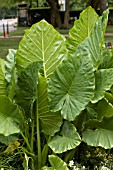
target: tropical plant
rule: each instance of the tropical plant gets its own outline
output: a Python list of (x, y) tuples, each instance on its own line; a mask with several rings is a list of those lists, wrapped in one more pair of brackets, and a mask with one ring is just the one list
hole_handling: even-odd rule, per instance
[[(91, 146), (100, 146), (106, 149), (109, 149), (113, 147), (113, 141), (112, 137), (113, 133), (113, 87), (113, 52), (107, 49), (104, 44), (104, 34), (108, 19), (108, 11), (107, 9), (100, 18), (91, 7), (89, 7), (81, 13), (79, 20), (75, 21), (74, 27), (70, 30), (68, 39), (66, 39), (55, 30), (52, 25), (43, 20), (36, 24), (26, 31), (24, 36), (20, 43), (17, 51), (13, 50), (10, 50), (6, 61), (0, 58), (0, 141), (9, 146), (13, 142), (14, 147), (8, 150), (8, 154), (12, 154), (17, 149), (21, 150), (21, 156), (24, 157), (23, 166), (25, 170), (32, 169), (32, 170), (36, 169), (49, 170), (49, 169), (64, 170), (68, 169), (66, 163), (73, 158), (81, 142), (83, 141)], [(24, 140), (19, 141), (22, 137)]]

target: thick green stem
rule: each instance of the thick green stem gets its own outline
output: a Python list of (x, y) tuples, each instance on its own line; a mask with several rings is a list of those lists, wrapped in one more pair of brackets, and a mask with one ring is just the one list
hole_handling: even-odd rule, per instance
[(31, 148), (33, 152), (34, 144), (34, 130), (35, 124), (33, 112), (33, 104), (32, 102), (31, 109), (31, 115), (32, 125), (31, 129), (32, 127), (31, 136)]
[(38, 99), (36, 102), (36, 123), (37, 137), (37, 142), (38, 156), (38, 169), (41, 169), (41, 163), (42, 165), (41, 160), (41, 143), (40, 134), (39, 121), (38, 107)]
[(21, 148), (23, 152), (33, 157), (35, 157), (35, 155), (27, 150), (27, 149), (21, 146), (20, 148)]
[(51, 139), (51, 137), (50, 135), (47, 142), (44, 146), (42, 152), (42, 166), (46, 166), (46, 163), (47, 161), (49, 148), (48, 143)]
[(21, 133), (21, 134), (27, 146), (27, 147), (32, 154), (32, 150), (27, 138), (26, 138), (22, 132)]
[(31, 148), (33, 152), (34, 144), (34, 119), (32, 122), (32, 126), (31, 139)]

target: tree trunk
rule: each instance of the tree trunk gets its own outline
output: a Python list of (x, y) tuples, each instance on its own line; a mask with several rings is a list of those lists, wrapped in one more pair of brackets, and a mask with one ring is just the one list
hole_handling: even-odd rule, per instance
[(64, 28), (67, 29), (69, 28), (69, 0), (66, 0), (66, 8), (64, 18)]
[(38, 6), (38, 0), (37, 1), (37, 8)]
[(51, 24), (55, 27), (59, 27), (60, 29), (61, 25), (61, 18), (59, 13), (59, 9), (58, 0), (47, 0), (48, 3), (51, 8), (51, 12), (50, 16), (51, 14), (50, 18)]
[(106, 10), (107, 6), (106, 7), (107, 3), (107, 0), (100, 0), (100, 13), (102, 16), (103, 11)]
[(100, 2), (99, 1), (101, 0), (90, 0), (90, 4), (96, 11), (98, 7)]
[(103, 11), (106, 10), (107, 7), (106, 6), (108, 0), (90, 0), (90, 4), (96, 11), (99, 6), (100, 8), (100, 13), (102, 16)]
[(29, 8), (33, 7), (32, 6), (32, 0), (30, 0), (30, 4)]

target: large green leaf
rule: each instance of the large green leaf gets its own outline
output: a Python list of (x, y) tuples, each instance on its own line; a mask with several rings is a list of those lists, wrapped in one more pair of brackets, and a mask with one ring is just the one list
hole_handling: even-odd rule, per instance
[(15, 65), (16, 64), (15, 60), (15, 56), (16, 50), (10, 49), (9, 48), (9, 52), (6, 58), (6, 68), (5, 77), (7, 81), (8, 96), (9, 98), (13, 100), (15, 92), (16, 85), (17, 81), (17, 75), (16, 71), (17, 73)]
[(76, 51), (76, 49), (81, 42), (84, 41), (85, 38), (89, 36), (91, 31), (94, 26), (94, 25), (98, 18), (98, 16), (94, 9), (93, 8), (89, 6), (89, 7), (84, 10), (80, 15), (79, 20), (76, 20), (73, 27), (72, 28), (71, 30), (70, 28), (69, 34), (69, 38), (67, 38), (67, 46), (69, 50), (70, 53), (72, 53)]
[(111, 51), (107, 48), (102, 48), (102, 54), (100, 62), (99, 69), (106, 69), (113, 68), (113, 53), (111, 53)]
[(7, 136), (11, 134), (17, 133), (21, 132), (20, 131), (19, 125), (21, 125), (23, 121), (23, 118), (20, 111), (19, 110), (17, 105), (12, 103), (10, 99), (8, 97), (4, 96), (0, 96), (0, 134), (4, 134), (2, 135)]
[(104, 69), (98, 70), (95, 74), (95, 92), (94, 96), (92, 100), (93, 103), (95, 103), (102, 99), (104, 96), (106, 91), (110, 89), (113, 84), (113, 68), (109, 68), (111, 69)]
[(106, 92), (105, 95), (105, 97), (108, 101), (110, 103), (113, 105), (113, 94), (112, 94), (108, 92)]
[(67, 165), (66, 163), (57, 156), (53, 155), (50, 155), (49, 157), (49, 161), (52, 167), (56, 170), (68, 170)]
[[(108, 117), (108, 118), (113, 116), (113, 105), (110, 103), (109, 102), (106, 98), (101, 99), (103, 100), (98, 101), (98, 103), (90, 105), (90, 109), (89, 107), (85, 108), (87, 109), (87, 114), (91, 114), (90, 115), (92, 114), (92, 117), (89, 118), (91, 119), (90, 122), (100, 121), (104, 118), (102, 117)], [(88, 127), (91, 127), (93, 124), (97, 125), (95, 124), (97, 123), (91, 123), (92, 125)], [(88, 124), (89, 125), (89, 121)], [(113, 98), (112, 99), (113, 101)]]
[(45, 166), (40, 169), (42, 170), (68, 170), (67, 164), (57, 156), (53, 155), (49, 155), (49, 161), (52, 167), (49, 167)]
[(88, 144), (88, 145), (97, 147), (98, 146), (102, 147), (106, 149), (111, 149), (113, 146), (113, 130), (102, 129), (100, 128), (95, 130), (86, 129), (88, 130), (83, 133), (83, 137), (82, 140)]
[(17, 137), (13, 135), (5, 136), (1, 134), (0, 135), (0, 142), (6, 145), (9, 145), (10, 143), (18, 140), (18, 137)]
[(56, 68), (57, 65), (66, 57), (67, 51), (64, 38), (54, 29), (52, 25), (49, 24), (44, 20), (41, 21), (35, 24), (28, 30), (26, 32), (23, 39), (22, 40), (19, 45), (16, 56), (17, 60), (17, 65), (20, 67), (27, 67), (28, 65), (29, 64), (34, 61), (43, 61), (43, 67), (44, 75), (45, 77), (49, 77), (53, 72)]
[(5, 76), (7, 81), (10, 83), (12, 74), (12, 70), (16, 63), (15, 62), (15, 57), (14, 56), (16, 52), (17, 51), (13, 49), (9, 49), (9, 52), (7, 56), (6, 57), (6, 76)]
[(113, 105), (109, 103), (106, 99), (104, 99), (100, 100), (97, 104), (97, 119), (102, 119), (104, 116), (109, 117), (113, 116)]
[(95, 119), (89, 119), (85, 124), (85, 129), (93, 129), (93, 130), (98, 128), (99, 126), (99, 122), (100, 124), (99, 120)]
[(22, 70), (20, 75), (18, 79), (17, 85), (16, 96), (16, 100), (18, 104), (22, 106), (25, 110), (29, 110), (30, 105), (37, 99), (37, 91), (38, 75), (38, 71), (41, 67), (42, 66), (42, 62), (34, 62), (32, 63), (26, 68)]
[(113, 115), (111, 115), (111, 117), (104, 115), (101, 120), (93, 119), (90, 120), (86, 122), (86, 128), (89, 129), (96, 129), (101, 128), (102, 129), (113, 130)]
[(104, 129), (111, 130), (113, 131), (113, 116), (109, 117), (103, 117), (103, 118), (99, 124), (99, 127)]
[(86, 120), (91, 119), (95, 119), (97, 115), (96, 106), (97, 108), (96, 104), (92, 104), (91, 101), (87, 106), (85, 112), (86, 110)]
[(48, 144), (51, 149), (56, 153), (60, 153), (64, 152), (68, 150), (70, 150), (77, 147), (81, 142), (81, 139), (74, 126), (74, 125), (69, 122), (64, 122), (64, 124), (61, 131), (60, 135), (57, 135), (54, 137), (52, 139)]
[(5, 73), (5, 60), (1, 59), (0, 60), (0, 95), (6, 95), (7, 94), (6, 91), (6, 86)]
[(95, 24), (94, 28), (92, 30), (90, 35), (79, 45), (77, 50), (76, 53), (84, 53), (84, 52), (88, 54), (90, 54), (91, 57), (93, 61), (93, 63), (96, 69), (97, 68), (98, 68), (100, 60), (101, 60), (101, 51), (104, 40), (104, 36), (105, 30), (107, 23), (108, 19), (108, 15), (109, 11), (107, 10), (103, 12), (103, 14), (98, 20)]
[[(113, 137), (112, 139), (113, 133), (113, 116), (111, 117), (103, 117), (103, 118), (100, 122), (96, 120), (93, 120), (88, 122), (88, 126), (86, 127), (90, 128), (93, 127), (92, 131), (91, 129), (87, 129), (84, 133), (83, 131), (82, 137), (82, 140), (88, 144), (88, 145), (93, 146), (100, 146), (106, 149), (111, 149), (113, 146)], [(91, 125), (93, 124), (94, 126)]]
[(72, 57), (69, 60), (65, 61), (60, 65), (59, 66), (53, 74), (50, 80), (49, 85), (49, 91), (48, 89), (49, 94), (50, 106), (51, 110), (56, 111), (61, 110), (61, 113), (64, 118), (68, 120), (74, 120), (76, 116), (80, 114), (82, 110), (84, 110), (86, 106), (92, 98), (94, 93), (94, 76), (93, 67), (91, 59), (87, 56), (83, 56), (81, 55), (82, 56)]
[(51, 135), (54, 135), (58, 130), (59, 132), (60, 127), (62, 123), (62, 118), (60, 114), (61, 113), (56, 112), (55, 114), (55, 112), (51, 112), (49, 109), (48, 101), (47, 90), (47, 85), (48, 87), (47, 83), (46, 78), (45, 78), (40, 75), (39, 74), (39, 78), (38, 93), (38, 110), (39, 118), (41, 122), (42, 128), (42, 130), (45, 134), (53, 136)]

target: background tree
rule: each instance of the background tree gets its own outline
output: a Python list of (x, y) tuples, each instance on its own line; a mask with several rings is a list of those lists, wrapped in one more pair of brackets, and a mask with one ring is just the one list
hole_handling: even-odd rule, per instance
[[(63, 24), (64, 23), (63, 27), (66, 28), (70, 27), (69, 26), (69, 11), (72, 10), (76, 10), (80, 9), (81, 10), (83, 9), (88, 5), (86, 4), (90, 5), (96, 10), (97, 10), (99, 6), (100, 10), (100, 14), (102, 14), (102, 13), (106, 8), (107, 1), (108, 2), (112, 3), (112, 0), (82, 0), (65, 0), (66, 2), (66, 8), (64, 16), (64, 20)], [(58, 27), (61, 28), (62, 26), (61, 18), (59, 12), (60, 7), (59, 4), (59, 0), (25, 0), (24, 1), (29, 4), (28, 5), (29, 7), (33, 7), (44, 6), (45, 1), (50, 6), (51, 10), (50, 19), (51, 23), (54, 27)], [(12, 6), (16, 6), (17, 3), (21, 3), (23, 0), (3, 0), (5, 1), (0, 1), (0, 5), (2, 8), (2, 6), (6, 7), (7, 5), (7, 7)]]
[(102, 14), (104, 10), (108, 9), (107, 8), (108, 0), (100, 0), (100, 14)]
[(105, 9), (106, 11), (108, 0), (90, 0), (89, 3), (95, 10), (97, 10), (99, 6), (100, 9), (100, 14), (102, 14)]
[(69, 13), (69, 9), (70, 11), (69, 6), (69, 1), (71, 0), (66, 0), (66, 7), (64, 17), (64, 28), (67, 28), (65, 29), (69, 28), (69, 17), (70, 19)]
[(50, 18), (51, 24), (55, 27), (59, 27), (60, 29), (61, 25), (61, 18), (59, 12), (60, 7), (58, 1), (59, 0), (47, 0), (48, 3), (51, 8), (51, 13)]

